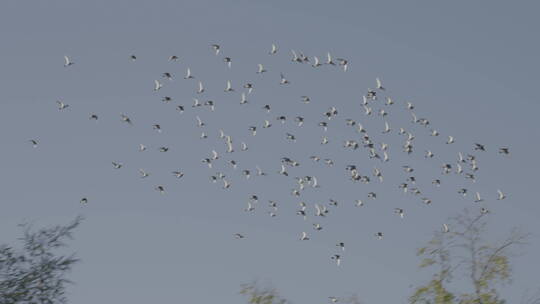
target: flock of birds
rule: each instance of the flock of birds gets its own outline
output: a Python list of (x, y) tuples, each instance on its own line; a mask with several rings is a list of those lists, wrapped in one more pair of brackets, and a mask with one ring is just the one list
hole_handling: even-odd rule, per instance
[[(388, 93), (388, 89), (379, 78), (375, 78), (374, 89), (368, 88), (358, 102), (358, 107), (363, 113), (366, 119), (381, 119), (385, 122), (383, 130), (367, 130), (359, 121), (351, 119), (339, 120), (338, 110), (336, 106), (331, 106), (315, 121), (303, 116), (290, 117), (286, 115), (279, 115), (275, 119), (271, 119), (272, 104), (261, 105), (261, 125), (246, 125), (245, 130), (252, 136), (258, 136), (261, 129), (275, 128), (275, 123), (285, 126), (286, 122), (293, 122), (296, 128), (303, 128), (309, 125), (321, 133), (320, 146), (336, 144), (328, 135), (328, 128), (333, 124), (343, 123), (355, 131), (357, 137), (337, 144), (336, 148), (354, 150), (366, 150), (365, 155), (369, 161), (374, 163), (373, 169), (365, 170), (354, 164), (349, 164), (344, 167), (343, 175), (352, 182), (368, 185), (374, 182), (384, 183), (383, 171), (378, 164), (390, 162), (390, 145), (379, 139), (390, 133), (396, 133), (404, 140), (398, 149), (393, 148), (393, 153), (411, 154), (417, 152), (416, 136), (405, 127), (393, 128), (389, 119), (389, 114), (392, 109), (410, 114), (412, 124), (424, 127), (426, 135), (434, 138), (443, 137), (427, 118), (418, 117), (414, 112), (415, 107), (410, 101), (398, 106)], [(293, 177), (292, 172), (299, 173), (304, 162), (321, 163), (330, 167), (334, 165), (334, 159), (313, 154), (305, 159), (300, 160), (284, 157), (275, 160), (276, 171), (265, 171), (257, 165), (254, 169), (240, 168), (242, 160), (241, 152), (249, 149), (247, 141), (236, 142), (231, 135), (220, 129), (209, 132), (202, 113), (204, 108), (212, 112), (218, 111), (215, 101), (204, 99), (207, 89), (202, 80), (197, 79), (191, 68), (187, 67), (183, 80), (196, 82), (191, 110), (196, 127), (201, 130), (200, 138), (204, 140), (216, 140), (215, 148), (208, 152), (208, 156), (201, 159), (201, 167), (213, 171), (217, 163), (227, 168), (229, 172), (214, 172), (209, 175), (210, 183), (220, 185), (224, 192), (233, 187), (230, 172), (239, 172), (244, 179), (261, 178), (273, 174), (281, 176), (296, 186), (290, 192), (295, 199), (299, 199), (308, 188), (316, 191), (320, 186), (318, 176), (306, 175), (302, 177)], [(458, 152), (455, 159), (444, 161), (441, 166), (441, 174), (431, 182), (434, 187), (440, 187), (445, 176), (452, 174), (460, 176), (472, 187), (477, 179), (478, 157), (481, 153), (489, 153), (487, 148), (481, 143), (474, 143), (468, 152)], [(334, 59), (328, 52), (324, 61), (315, 56), (311, 57), (292, 50), (291, 62), (300, 65), (309, 65), (316, 70), (324, 66), (331, 67), (347, 72), (349, 68), (348, 59), (338, 58)], [(416, 198), (425, 205), (432, 204), (432, 198), (425, 195), (417, 184), (415, 168), (406, 164), (394, 166), (408, 175), (399, 185), (388, 185)], [(337, 208), (339, 203), (334, 199), (330, 199), (328, 203), (317, 203), (311, 204), (301, 201), (295, 213), (302, 219), (320, 219), (330, 216), (332, 208)], [(247, 81), (240, 89), (233, 87), (231, 80), (227, 80), (223, 89), (224, 94), (239, 92), (239, 105), (246, 106), (252, 104), (250, 96), (256, 89), (256, 84)], [(163, 72), (161, 77), (156, 77), (153, 84), (153, 91), (159, 95), (163, 87), (177, 77), (169, 72)], [(454, 191), (462, 197), (472, 196), (472, 201), (478, 203), (484, 201), (480, 193), (468, 188), (459, 188)], [(249, 194), (244, 212), (255, 212), (261, 198), (256, 194)], [(329, 257), (339, 267), (345, 250), (345, 242), (336, 242), (337, 252)], [(361, 207), (369, 200), (376, 200), (379, 195), (371, 190), (365, 197), (354, 200), (354, 206)], [(269, 216), (274, 217), (278, 216), (279, 202), (268, 200)], [(281, 86), (293, 85), (282, 72), (275, 81)], [(293, 143), (298, 140), (292, 129), (284, 133), (285, 140)], [(424, 147), (422, 154), (427, 161), (436, 157), (434, 151)], [(258, 64), (253, 73), (264, 76), (269, 70), (262, 64)], [(216, 56), (221, 56), (223, 50), (219, 44), (213, 44), (210, 51)], [(306, 231), (299, 231), (299, 241), (309, 241), (312, 235)], [(231, 57), (223, 56), (222, 59), (227, 69), (233, 69), (233, 61)], [(65, 55), (64, 68), (76, 68), (75, 62)], [(393, 210), (397, 217), (404, 218), (406, 213), (405, 208), (397, 207)], [(121, 113), (119, 119), (130, 126), (134, 123), (128, 115)], [(452, 135), (440, 140), (447, 145), (455, 145), (456, 140)], [(170, 172), (174, 178), (181, 179), (188, 173), (178, 170)], [(59, 100), (57, 104), (59, 112), (68, 109), (71, 105)], [(502, 158), (510, 154), (509, 147), (500, 147), (498, 151)], [(492, 198), (503, 201), (507, 197), (500, 189)], [(309, 104), (313, 99), (309, 96), (305, 95), (298, 98), (300, 103)], [(275, 56), (278, 52), (278, 46), (272, 44), (267, 56)], [(188, 112), (188, 105), (176, 105), (176, 110), (180, 113)], [(173, 96), (159, 96), (164, 104), (173, 102)], [(324, 229), (320, 222), (312, 222), (314, 232)], [(166, 190), (164, 185), (156, 185), (154, 190), (165, 195)], [(124, 167), (123, 162), (113, 161), (112, 167), (118, 170)], [(139, 168), (140, 178), (148, 178), (151, 173)], [(373, 233), (376, 239), (382, 240), (385, 236), (381, 230)], [(442, 232), (448, 232), (452, 229), (446, 223), (442, 223)], [(100, 116), (91, 112), (88, 119), (97, 121)], [(236, 239), (246, 239), (245, 233), (234, 233)], [(152, 128), (158, 132), (162, 132), (161, 124), (153, 124)], [(157, 151), (164, 153), (169, 151), (168, 146), (160, 146)], [(178, 56), (173, 55), (167, 59), (172, 63), (180, 60)], [(37, 139), (30, 139), (32, 147), (38, 147), (39, 143)], [(134, 62), (138, 60), (137, 55), (130, 55), (128, 59)], [(148, 150), (144, 144), (140, 144), (139, 152)], [(79, 201), (83, 204), (87, 204), (89, 200), (85, 197)], [(482, 207), (479, 212), (488, 213), (488, 209)]]

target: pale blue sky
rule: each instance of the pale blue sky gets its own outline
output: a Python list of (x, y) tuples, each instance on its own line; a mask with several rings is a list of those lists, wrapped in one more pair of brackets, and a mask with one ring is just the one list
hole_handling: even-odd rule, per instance
[[(471, 197), (461, 199), (455, 191), (463, 185), (487, 198), (483, 205), (492, 211), (488, 238), (499, 239), (514, 225), (534, 234), (524, 253), (516, 258), (514, 284), (503, 289), (510, 302), (518, 302), (523, 289), (537, 289), (539, 267), (534, 257), (540, 254), (538, 238), (540, 208), (535, 198), (537, 183), (538, 128), (533, 125), (540, 108), (539, 78), (538, 3), (533, 1), (457, 1), (438, 3), (431, 1), (195, 1), (137, 0), (51, 1), (4, 0), (0, 5), (2, 52), (0, 59), (0, 136), (2, 140), (0, 212), (1, 243), (17, 238), (16, 224), (26, 219), (43, 225), (67, 222), (80, 213), (86, 217), (72, 245), (83, 261), (70, 276), (76, 284), (69, 289), (72, 303), (212, 302), (235, 303), (243, 301), (237, 293), (240, 284), (256, 278), (270, 282), (295, 303), (324, 303), (328, 296), (344, 296), (356, 293), (367, 303), (405, 303), (414, 285), (429, 279), (429, 272), (418, 272), (415, 252), (447, 218), (467, 207), (476, 208)], [(199, 162), (214, 148), (224, 153), (224, 145), (215, 137), (221, 127), (237, 142), (247, 141), (250, 151), (232, 153), (242, 170), (260, 165), (271, 176), (246, 180), (223, 163), (216, 165), (234, 184), (228, 193), (207, 181), (213, 172)], [(403, 140), (395, 133), (381, 135), (385, 121), (378, 116), (367, 118), (360, 106), (361, 97), (375, 81), (380, 76), (396, 104), (389, 108), (389, 122), (394, 129), (403, 126), (415, 134), (416, 153), (409, 157), (399, 150)], [(473, 185), (453, 175), (444, 179), (440, 190), (431, 186), (431, 179), (440, 176), (442, 162), (455, 160), (458, 151), (469, 152), (476, 141), (484, 143), (489, 151), (479, 156), (479, 180)], [(343, 122), (350, 117), (362, 123), (375, 140), (389, 142), (391, 162), (382, 164), (368, 160), (366, 150), (354, 152), (340, 148), (343, 140), (358, 137)], [(317, 175), (322, 187), (317, 191), (308, 191), (299, 199), (290, 195), (294, 180), (276, 175), (282, 155), (300, 161), (299, 169), (290, 169), (292, 176)], [(351, 61), (348, 73), (327, 67), (318, 69), (290, 63), (290, 49), (321, 57), (328, 52)], [(294, 214), (299, 202), (326, 203), (332, 197), (341, 203), (327, 219), (316, 219), (325, 227), (320, 233), (311, 229), (312, 215), (306, 222)], [(401, 194), (397, 186), (406, 176), (400, 165), (410, 165), (417, 169), (420, 186), (434, 202), (427, 207), (411, 196)], [(197, 82), (181, 80), (188, 65), (209, 90), (201, 100), (214, 99), (217, 112), (190, 108)], [(383, 170), (385, 183), (353, 184), (345, 178), (344, 166), (353, 163), (366, 175), (376, 166)], [(427, 117), (442, 136), (431, 138), (424, 128), (411, 125), (404, 101), (413, 101), (418, 117)], [(321, 129), (316, 126), (329, 106), (337, 106), (339, 113), (327, 132), (332, 144), (320, 148)], [(256, 87), (246, 108), (238, 106), (241, 83), (252, 80)], [(167, 71), (178, 77), (155, 94), (152, 81)], [(209, 48), (211, 43), (221, 43), (223, 54), (234, 58), (231, 71)], [(329, 260), (340, 240), (348, 247), (339, 268)], [(249, 194), (257, 194), (262, 198), (255, 215), (243, 212)], [(274, 119), (279, 115), (307, 117), (302, 129), (289, 121), (283, 126)], [(252, 137), (247, 129), (251, 124), (261, 125), (266, 116), (275, 126)], [(361, 209), (353, 207), (354, 199), (365, 197), (370, 190), (381, 196)], [(199, 140), (194, 115), (199, 115), (207, 124), (208, 141)], [(337, 164), (331, 168), (307, 160), (313, 154), (332, 157)], [(279, 216), (271, 219), (266, 212), (269, 198), (280, 203)], [(226, 80), (231, 79), (237, 91), (230, 95), (223, 92)], [(135, 124), (131, 127), (120, 122), (120, 112), (131, 116)], [(438, 154), (435, 160), (426, 161), (422, 155), (427, 147)], [(510, 146), (511, 155), (505, 158), (495, 152), (499, 146)], [(77, 64), (65, 70), (62, 55), (70, 55)], [(278, 86), (280, 71), (292, 82), (289, 87)], [(394, 207), (405, 207), (406, 217), (401, 221), (393, 212)], [(177, 181), (169, 172), (180, 168), (187, 176)], [(57, 111), (57, 98), (71, 105), (65, 112)], [(298, 136), (297, 144), (285, 142), (285, 131)], [(449, 149), (444, 143), (448, 134), (456, 137), (456, 144)], [(254, 74), (260, 62), (270, 71), (262, 76)], [(300, 95), (309, 95), (313, 101), (309, 106), (298, 102)], [(498, 187), (509, 196), (502, 202), (495, 200)], [(272, 42), (280, 47), (277, 56), (267, 55)], [(303, 230), (310, 232), (310, 242), (297, 241)], [(137, 171), (143, 167), (152, 175), (141, 181)], [(176, 98), (170, 105), (159, 101), (164, 94)], [(165, 196), (153, 190), (158, 183), (167, 187)], [(268, 116), (260, 107), (269, 102), (274, 109)], [(235, 240), (231, 234), (240, 232), (249, 236), (244, 240)], [(111, 160), (124, 163), (122, 170), (113, 170)], [(34, 150), (27, 140), (37, 138), (41, 144)], [(372, 234), (384, 230), (385, 238), (379, 242)], [(178, 103), (187, 107), (181, 116), (174, 109)], [(173, 53), (181, 58), (176, 64), (166, 61)], [(101, 117), (96, 123), (87, 119), (94, 111)], [(151, 129), (154, 123), (162, 124), (162, 134)], [(146, 144), (149, 150), (139, 154), (138, 143)], [(88, 196), (89, 204), (82, 208), (79, 198)], [(170, 146), (168, 153), (157, 152), (158, 146)], [(131, 53), (138, 55), (136, 63), (127, 59)]]

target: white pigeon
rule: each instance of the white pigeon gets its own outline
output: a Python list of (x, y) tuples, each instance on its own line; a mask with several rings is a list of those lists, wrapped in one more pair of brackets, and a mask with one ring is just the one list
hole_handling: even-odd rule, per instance
[(216, 44), (213, 44), (212, 47), (215, 52), (215, 55), (218, 55), (220, 51), (220, 45)]
[[(335, 260), (338, 267), (339, 265), (340, 267), (341, 256), (337, 254), (334, 255), (330, 258), (334, 260)], [(335, 301), (332, 302), (335, 303)]]
[(246, 143), (245, 142), (241, 142), (241, 151), (247, 151), (248, 149), (248, 147)]
[(280, 83), (280, 84), (285, 85), (285, 84), (289, 84), (290, 83), (285, 77), (282, 72), (280, 75), (281, 78)]
[(68, 67), (74, 64), (74, 62), (72, 62), (68, 56), (64, 56), (65, 64), (64, 62), (64, 67)]
[(447, 224), (443, 224), (442, 226), (442, 230), (444, 233), (448, 233), (450, 230), (448, 225)]
[(196, 116), (197, 124), (198, 127), (202, 127), (205, 126), (205, 123), (201, 120), (199, 116)]
[(312, 67), (319, 67), (323, 64), (321, 64), (318, 57), (316, 56), (314, 56), (314, 64), (313, 62)]
[(271, 55), (273, 55), (277, 53), (277, 48), (276, 44), (273, 43), (271, 47), (271, 49), (269, 53)]
[(154, 80), (154, 91), (157, 91), (161, 89), (163, 85), (158, 80)]
[(337, 59), (339, 63), (339, 66), (340, 64), (343, 68), (343, 71), (346, 72), (348, 68), (348, 61), (345, 59), (339, 58)]
[(389, 125), (388, 122), (385, 121), (385, 129), (381, 132), (384, 133), (388, 133), (392, 130), (391, 129)]
[(448, 140), (447, 140), (446, 144), (451, 144), (455, 142), (453, 141), (455, 141), (453, 136), (448, 136)]
[(308, 237), (306, 232), (302, 232), (302, 234), (300, 240), (304, 241), (305, 240), (309, 240), (310, 238)]
[(498, 198), (496, 199), (501, 200), (502, 200), (506, 198), (505, 194), (499, 189), (497, 190), (498, 194)]
[(199, 81), (198, 86), (197, 94), (200, 94), (204, 92), (205, 90), (203, 85), (201, 81)]
[(232, 88), (231, 81), (228, 80), (227, 83), (226, 87), (224, 91), (227, 92), (231, 92), (235, 90)]
[(58, 101), (55, 102), (59, 105), (58, 106), (59, 110), (63, 110), (67, 108), (68, 106), (69, 108), (69, 105), (64, 103), (63, 102), (58, 100)]
[(385, 90), (385, 89), (382, 85), (382, 83), (380, 79), (378, 78), (376, 78), (376, 86), (377, 84), (376, 88), (380, 90)]
[(248, 103), (246, 95), (243, 91), (241, 94), (241, 97), (240, 104), (246, 104)]
[(141, 174), (141, 178), (145, 178), (149, 176), (150, 174), (143, 170), (144, 169), (139, 169), (139, 173)]
[(474, 203), (475, 202), (482, 202), (483, 200), (481, 197), (479, 192), (476, 192), (475, 197)]
[(191, 70), (188, 66), (186, 73), (186, 77), (185, 75), (184, 79), (192, 79), (195, 77), (193, 76), (192, 75)]
[(258, 71), (255, 73), (260, 74), (261, 74), (268, 71), (266, 69), (265, 70), (262, 64), (258, 64)]
[(333, 65), (335, 65), (335, 63), (333, 62), (331, 54), (328, 52), (327, 55), (327, 60), (326, 64)]

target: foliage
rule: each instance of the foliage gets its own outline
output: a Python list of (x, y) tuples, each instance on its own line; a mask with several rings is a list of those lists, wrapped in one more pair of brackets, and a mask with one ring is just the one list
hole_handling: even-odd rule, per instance
[(253, 304), (286, 304), (290, 302), (280, 297), (276, 290), (272, 288), (259, 288), (257, 282), (247, 284), (243, 284), (241, 289), (240, 294), (244, 295), (248, 297), (248, 303)]
[[(454, 229), (449, 232), (436, 232), (432, 240), (425, 247), (419, 248), (417, 254), (421, 259), (420, 268), (435, 268), (436, 272), (428, 283), (417, 288), (414, 293), (409, 299), (410, 303), (417, 304), (501, 304), (505, 303), (497, 291), (497, 287), (510, 281), (511, 277), (510, 258), (510, 249), (523, 244), (528, 235), (514, 231), (505, 240), (493, 246), (482, 238), (486, 228), (486, 212), (473, 217), (466, 209), (464, 213), (452, 219)], [(458, 292), (448, 290), (455, 286), (451, 284), (453, 277), (458, 275), (465, 277), (467, 281), (460, 281), (461, 286), (465, 282), (469, 282), (470, 290)]]
[(50, 228), (43, 228), (33, 232), (31, 225), (26, 224), (20, 225), (25, 229), (22, 239), (23, 248), (19, 251), (7, 245), (0, 245), (0, 304), (47, 304), (66, 303), (65, 291), (67, 283), (72, 283), (66, 279), (66, 275), (79, 260), (72, 255), (64, 256), (55, 252), (66, 245), (64, 240), (72, 238), (72, 232), (82, 221), (82, 217), (77, 217), (74, 221), (65, 226), (57, 226)]

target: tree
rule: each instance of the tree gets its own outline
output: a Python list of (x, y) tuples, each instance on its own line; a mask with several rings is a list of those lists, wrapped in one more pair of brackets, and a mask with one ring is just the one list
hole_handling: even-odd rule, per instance
[(253, 304), (286, 304), (291, 303), (287, 300), (282, 298), (274, 288), (262, 288), (258, 286), (257, 282), (251, 282), (253, 283), (243, 284), (241, 288), (240, 294), (244, 295), (248, 297), (248, 303)]
[[(247, 284), (243, 284), (240, 293), (248, 297), (248, 304), (290, 304), (291, 302), (281, 297), (277, 291), (273, 288), (263, 288), (255, 281)], [(345, 304), (361, 304), (361, 302), (356, 294), (354, 294), (349, 297), (344, 297), (339, 299), (339, 302)]]
[(22, 250), (17, 250), (7, 245), (0, 245), (0, 304), (54, 304), (67, 302), (65, 295), (66, 285), (71, 282), (65, 277), (75, 263), (79, 261), (73, 254), (66, 256), (58, 254), (56, 251), (65, 246), (65, 239), (72, 239), (72, 232), (82, 221), (82, 217), (78, 217), (66, 226), (57, 226), (50, 228), (44, 228), (34, 231), (32, 226), (28, 224), (20, 225), (25, 229), (22, 239)]
[[(437, 231), (431, 241), (424, 247), (418, 249), (417, 255), (422, 258), (419, 268), (425, 268), (429, 267), (436, 268), (436, 272), (428, 283), (417, 288), (414, 293), (409, 299), (412, 304), (501, 304), (505, 303), (496, 289), (501, 285), (509, 282), (511, 278), (510, 257), (512, 253), (511, 249), (524, 244), (529, 235), (513, 230), (508, 237), (501, 242), (492, 245), (483, 238), (486, 227), (486, 219), (487, 213), (482, 213), (478, 215), (471, 215), (468, 210), (450, 220), (450, 231)], [(461, 291), (450, 291), (450, 289), (458, 289), (464, 286), (469, 286), (468, 290)], [(452, 279), (459, 276), (467, 278), (456, 283)]]

